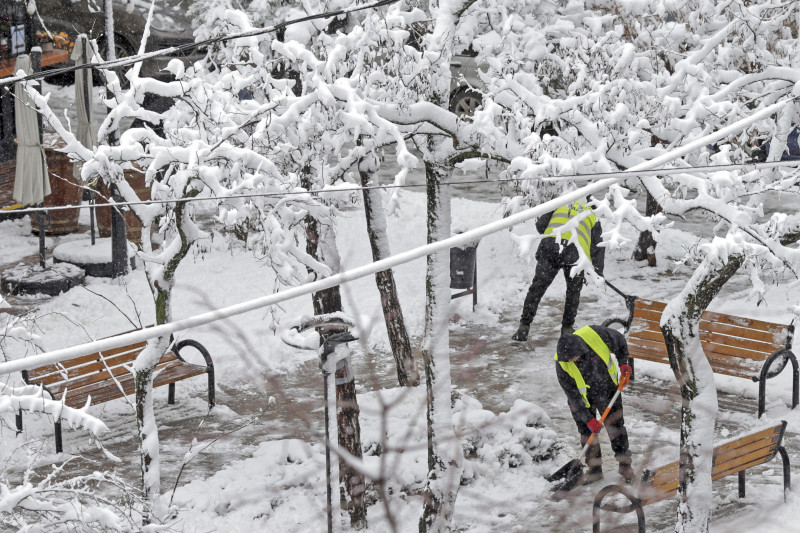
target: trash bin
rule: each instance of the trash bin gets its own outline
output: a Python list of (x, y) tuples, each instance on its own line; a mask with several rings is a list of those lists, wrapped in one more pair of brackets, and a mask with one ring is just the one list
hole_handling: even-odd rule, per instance
[(450, 288), (457, 289), (468, 289), (472, 287), (474, 281), (476, 266), (477, 243), (463, 247), (454, 247), (450, 249), (450, 276), (451, 280), (450, 284)]
[(473, 294), (473, 311), (477, 303), (477, 259), (476, 261), (478, 243), (474, 242), (450, 249), (450, 289), (463, 289), (462, 292), (451, 295), (451, 300), (463, 296)]

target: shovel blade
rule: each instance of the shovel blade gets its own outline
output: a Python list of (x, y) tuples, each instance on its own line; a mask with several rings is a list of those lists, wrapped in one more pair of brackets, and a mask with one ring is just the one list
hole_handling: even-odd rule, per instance
[(577, 459), (574, 459), (562, 467), (546, 479), (550, 482), (555, 482), (563, 479), (563, 482), (553, 486), (551, 489), (552, 492), (567, 491), (571, 490), (578, 485), (583, 475), (583, 465), (581, 461)]
[(582, 463), (577, 459), (573, 459), (546, 478), (548, 482), (552, 482), (560, 480), (566, 478), (571, 471), (578, 469), (582, 471)]

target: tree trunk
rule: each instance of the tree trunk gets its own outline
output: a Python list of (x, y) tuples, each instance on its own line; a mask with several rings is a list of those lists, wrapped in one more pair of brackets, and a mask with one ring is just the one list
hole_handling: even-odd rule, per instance
[[(633, 259), (637, 261), (647, 260), (650, 267), (656, 267), (656, 258), (655, 251), (657, 243), (648, 229), (640, 233), (637, 245), (633, 253)], [(662, 211), (661, 207), (652, 195), (647, 190), (646, 209), (646, 216), (652, 216)]]
[(744, 261), (744, 255), (730, 255), (725, 262), (706, 259), (698, 268), (680, 295), (671, 301), (665, 310), (660, 323), (670, 359), (670, 364), (680, 388), (682, 398), (680, 447), (679, 504), (675, 529), (676, 533), (708, 533), (712, 504), (711, 476), (713, 464), (714, 425), (718, 407), (713, 371), (700, 342), (699, 325), (702, 314), (727, 281), (732, 277)]
[[(392, 270), (388, 269), (375, 274), (376, 282), (380, 295), (384, 318), (393, 355), (396, 363), (399, 386), (415, 386), (419, 384), (419, 374), (416, 369), (410, 342), (396, 288)], [(374, 262), (390, 257), (388, 238), (386, 230), (386, 219), (379, 190), (371, 189), (364, 189), (363, 194), (367, 229)], [(367, 187), (375, 184), (373, 176), (378, 164), (373, 153), (360, 162), (359, 169), (362, 186)]]
[[(159, 438), (155, 421), (152, 392), (155, 367), (169, 348), (171, 341), (170, 337), (161, 336), (149, 340), (146, 347), (137, 357), (133, 364), (137, 421), (140, 439), (140, 451), (144, 498), (148, 507), (143, 514), (145, 524), (150, 522), (153, 505), (160, 492)], [(145, 271), (155, 304), (155, 317), (157, 325), (169, 323), (172, 319), (171, 310), (171, 291), (174, 285), (174, 275), (181, 261), (188, 254), (193, 242), (184, 229), (187, 224), (193, 225), (186, 210), (187, 203), (180, 202), (175, 206), (174, 213), (180, 245), (165, 263), (145, 263)], [(195, 190), (184, 197), (194, 197), (199, 193)]]
[(149, 340), (145, 348), (133, 363), (135, 390), (135, 402), (137, 425), (140, 441), (140, 453), (143, 499), (147, 507), (142, 514), (145, 525), (151, 522), (154, 501), (160, 494), (160, 459), (158, 429), (155, 419), (153, 403), (153, 388), (154, 368), (168, 348), (169, 344), (169, 337), (162, 336)]
[[(360, 436), (359, 409), (355, 387), (355, 382), (349, 358), (345, 358), (337, 365), (335, 374), (336, 386), (336, 410), (338, 446), (358, 459), (362, 459), (362, 453)], [(341, 506), (349, 512), (351, 525), (355, 529), (366, 529), (367, 523), (364, 476), (344, 462), (339, 461), (339, 478)], [(321, 262), (330, 267), (332, 272), (339, 272), (339, 264), (333, 232), (328, 228), (320, 225), (317, 220), (306, 216), (307, 252)], [(339, 286), (312, 293), (312, 301), (315, 315), (326, 314), (343, 311)], [(324, 342), (326, 334), (320, 330), (320, 334)]]
[[(427, 256), (426, 293), (426, 316), (424, 340), (422, 354), (425, 368), (427, 399), (428, 472), (424, 496), (424, 506), (419, 525), (420, 533), (450, 531), (452, 515), (460, 484), (463, 456), (459, 440), (455, 434), (452, 421), (451, 402), (451, 380), (449, 352), (450, 255), (448, 250)], [(426, 160), (428, 244), (449, 238), (451, 223), (449, 180), (452, 168), (436, 162)], [(430, 154), (436, 154), (440, 152), (443, 141), (439, 138), (429, 138)]]

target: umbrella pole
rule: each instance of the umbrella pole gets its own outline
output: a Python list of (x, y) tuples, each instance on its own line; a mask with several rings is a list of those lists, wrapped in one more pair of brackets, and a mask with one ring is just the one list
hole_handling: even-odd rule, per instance
[[(92, 128), (92, 119), (91, 106), (88, 83), (94, 69), (84, 69), (76, 72), (76, 76), (82, 76), (84, 81), (83, 86), (83, 93), (82, 95), (90, 128)], [(90, 193), (89, 204), (90, 202), (90, 226), (91, 244), (95, 246), (95, 193), (93, 189)], [(81, 60), (84, 65), (88, 63), (88, 56), (87, 51), (89, 44), (86, 35), (83, 34), (78, 37), (81, 41)]]
[[(46, 251), (45, 242), (45, 211), (42, 210), (37, 212), (37, 220), (39, 227), (39, 246), (40, 266), (43, 270), (45, 267), (45, 255)], [(34, 73), (41, 71), (41, 49), (31, 50), (30, 58), (31, 56), (32, 69)], [(37, 112), (37, 122), (39, 145), (43, 143), (43, 124), (42, 115)], [(46, 171), (42, 180), (50, 180)], [(36, 27), (34, 19), (31, 28), (35, 32)], [(43, 182), (42, 191), (46, 191), (46, 186)], [(41, 93), (41, 84), (38, 89)], [(45, 205), (42, 202), (42, 207)]]
[(91, 244), (95, 246), (95, 191), (91, 189), (89, 202), (90, 206), (90, 226)]

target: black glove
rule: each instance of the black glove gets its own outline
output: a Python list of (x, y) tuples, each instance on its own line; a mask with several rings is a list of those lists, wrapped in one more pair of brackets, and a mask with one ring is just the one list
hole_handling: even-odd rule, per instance
[(529, 326), (521, 324), (520, 325), (516, 332), (512, 336), (512, 340), (517, 341), (526, 341), (528, 337), (529, 330)]

